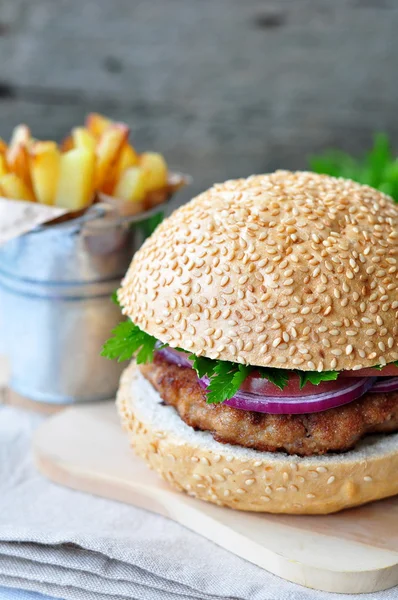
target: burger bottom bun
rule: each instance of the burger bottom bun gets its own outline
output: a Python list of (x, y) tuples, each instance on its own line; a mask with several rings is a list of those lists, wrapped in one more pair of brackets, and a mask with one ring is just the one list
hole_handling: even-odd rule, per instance
[(123, 374), (117, 398), (117, 404), (122, 423), (137, 454), (174, 487), (194, 497), (223, 506), (246, 511), (298, 514), (327, 514), (390, 496), (398, 493), (398, 434), (376, 435), (365, 437), (355, 449), (343, 454), (308, 457), (291, 456), (283, 453), (260, 452), (239, 446), (225, 445), (215, 441), (209, 432), (195, 431), (183, 422), (174, 409), (163, 404), (159, 394), (132, 363)]

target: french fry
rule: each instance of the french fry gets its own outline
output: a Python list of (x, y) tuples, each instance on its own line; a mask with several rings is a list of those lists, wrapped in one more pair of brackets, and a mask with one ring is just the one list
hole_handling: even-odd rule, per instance
[(1, 138), (0, 139), (0, 154), (6, 154), (8, 149), (7, 143)]
[(73, 149), (74, 148), (74, 144), (73, 139), (71, 135), (67, 135), (62, 141), (60, 145), (61, 151), (64, 152), (68, 152), (68, 151)]
[(85, 126), (96, 139), (100, 138), (103, 134), (113, 123), (112, 121), (102, 115), (98, 113), (89, 113), (86, 118), (85, 122)]
[(125, 144), (120, 154), (119, 160), (117, 166), (117, 179), (119, 179), (121, 175), (127, 168), (138, 165), (139, 161), (139, 157), (134, 148), (129, 144)]
[(127, 141), (129, 133), (129, 129), (126, 125), (114, 123), (103, 134), (100, 139), (96, 149), (96, 165), (94, 183), (95, 190), (102, 190), (104, 185), (108, 181), (112, 181), (114, 177), (114, 170), (118, 162), (120, 154)]
[(168, 170), (167, 165), (162, 155), (157, 153), (149, 152), (141, 154), (140, 165), (145, 174), (145, 179), (146, 191), (151, 192), (167, 186)]
[(114, 190), (114, 195), (116, 198), (120, 198), (127, 201), (140, 202), (144, 200), (146, 193), (145, 171), (140, 167), (131, 167), (124, 171)]
[(7, 165), (5, 157), (3, 153), (0, 153), (0, 177), (8, 173)]
[(32, 182), (30, 173), (29, 156), (28, 147), (23, 142), (19, 142), (11, 145), (10, 144), (6, 157), (9, 170), (17, 175), (24, 183), (27, 188), (33, 192)]
[(60, 163), (60, 172), (56, 194), (55, 205), (72, 211), (76, 211), (86, 207), (91, 203), (93, 194), (93, 182), (95, 163), (95, 154), (84, 148), (76, 148), (65, 153), (61, 156)]
[(109, 172), (105, 182), (104, 183), (102, 189), (103, 192), (109, 195), (112, 195), (117, 184), (125, 170), (130, 167), (138, 165), (139, 161), (139, 157), (134, 149), (130, 144), (126, 143), (121, 150), (119, 158), (114, 168)]
[(34, 202), (35, 199), (30, 189), (26, 185), (23, 180), (18, 177), (15, 173), (9, 173), (0, 177), (0, 195), (10, 199), (30, 201)]
[(38, 202), (48, 205), (54, 204), (58, 181), (60, 168), (60, 153), (55, 142), (49, 141), (47, 142), (37, 142), (33, 144), (30, 153), (30, 166), (33, 189)]
[(72, 130), (72, 136), (74, 147), (79, 148), (84, 148), (90, 151), (95, 152), (96, 144), (96, 140), (92, 133), (88, 129), (84, 127), (77, 127)]
[(9, 146), (9, 150), (12, 150), (13, 147), (21, 144), (29, 147), (31, 136), (30, 128), (24, 124), (20, 124), (14, 128), (12, 133), (10, 142)]

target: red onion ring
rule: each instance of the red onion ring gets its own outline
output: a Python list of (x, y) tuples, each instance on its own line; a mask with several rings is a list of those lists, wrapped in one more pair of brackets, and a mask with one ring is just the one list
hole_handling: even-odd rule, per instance
[(398, 391), (398, 377), (392, 377), (390, 378), (380, 378), (373, 386), (370, 391), (372, 393), (383, 393), (383, 392), (387, 393), (389, 392)]
[[(371, 392), (394, 391), (398, 388), (398, 377), (386, 378), (383, 383), (381, 378), (378, 382), (376, 377), (357, 377), (355, 378), (340, 378), (340, 387), (336, 389), (337, 381), (331, 381), (331, 390), (307, 394), (300, 394), (299, 390), (296, 395), (284, 396), (277, 388), (274, 395), (255, 394), (241, 388), (234, 397), (223, 402), (227, 405), (238, 409), (273, 414), (299, 414), (319, 412), (340, 406), (356, 400), (370, 390)], [(186, 353), (169, 347), (162, 348), (160, 343), (155, 353), (170, 363), (180, 367), (192, 368), (192, 363), (188, 358)], [(208, 377), (197, 380), (203, 389), (207, 389), (209, 382)], [(326, 381), (321, 389), (325, 390)]]
[(168, 347), (163, 347), (163, 349), (159, 343), (159, 345), (156, 350), (156, 354), (163, 358), (168, 362), (177, 366), (182, 367), (187, 367), (192, 368), (192, 362), (188, 358), (186, 354), (175, 349)]
[[(268, 396), (262, 396), (249, 393), (239, 390), (233, 398), (227, 400), (222, 403), (237, 409), (272, 414), (299, 414), (319, 412), (340, 406), (351, 402), (359, 398), (367, 392), (373, 385), (375, 378), (360, 378), (356, 379), (345, 380), (340, 390), (335, 390), (332, 392), (324, 392), (307, 396), (292, 396), (288, 397)], [(209, 380), (205, 377), (198, 380), (203, 389), (207, 389)]]

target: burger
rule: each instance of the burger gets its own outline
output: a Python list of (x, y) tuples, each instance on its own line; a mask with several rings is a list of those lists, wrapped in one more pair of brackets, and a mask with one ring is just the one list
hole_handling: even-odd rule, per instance
[(117, 295), (126, 319), (114, 332), (102, 351), (106, 357), (132, 361), (122, 377), (117, 402), (121, 420), (138, 455), (174, 487), (202, 500), (240, 510), (303, 514), (330, 513), (398, 493), (398, 206), (384, 193), (349, 180), (306, 172), (281, 171), (217, 184), (177, 210), (159, 226), (134, 257)]

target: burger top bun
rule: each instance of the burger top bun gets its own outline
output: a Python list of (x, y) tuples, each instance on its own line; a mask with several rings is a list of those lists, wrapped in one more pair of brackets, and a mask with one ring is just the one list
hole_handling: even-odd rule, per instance
[(269, 175), (259, 175), (215, 185), (176, 211), (160, 225), (135, 256), (119, 291), (119, 299), (127, 316), (143, 330), (169, 345), (211, 358), (268, 367), (307, 370), (351, 370), (398, 361), (398, 208), (388, 196), (372, 188), (347, 180), (306, 172), (278, 171)]

